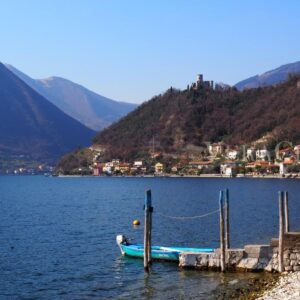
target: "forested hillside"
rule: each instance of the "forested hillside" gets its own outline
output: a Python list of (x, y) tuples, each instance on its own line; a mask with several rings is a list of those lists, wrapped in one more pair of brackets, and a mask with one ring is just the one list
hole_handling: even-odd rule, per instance
[(94, 143), (105, 146), (110, 157), (117, 157), (130, 160), (143, 151), (150, 152), (154, 144), (156, 150), (165, 153), (171, 153), (185, 150), (190, 145), (198, 146), (205, 142), (223, 141), (230, 144), (239, 144), (248, 143), (260, 138), (269, 132), (276, 140), (285, 139), (296, 141), (300, 141), (300, 100), (299, 77), (293, 77), (279, 85), (247, 90), (240, 92), (234, 88), (223, 90), (211, 90), (203, 87), (197, 90), (188, 90), (182, 91), (170, 89), (162, 95), (157, 96), (142, 105), (123, 119), (98, 134), (94, 139)]

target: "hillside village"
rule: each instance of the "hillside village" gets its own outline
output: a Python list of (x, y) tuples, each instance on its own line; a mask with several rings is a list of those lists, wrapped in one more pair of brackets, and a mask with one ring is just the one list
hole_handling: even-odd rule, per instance
[(230, 146), (222, 142), (207, 145), (206, 151), (200, 150), (198, 157), (196, 153), (183, 155), (179, 157), (167, 158), (161, 153), (156, 152), (152, 154), (150, 159), (142, 159), (131, 161), (123, 161), (117, 158), (107, 161), (103, 161), (104, 154), (103, 150), (95, 145), (90, 147), (91, 158), (90, 162), (83, 166), (74, 169), (68, 174), (72, 175), (115, 176), (143, 176), (148, 175), (163, 176), (167, 175), (180, 176), (208, 176), (208, 175), (229, 177), (242, 176), (267, 176), (290, 177), (300, 177), (300, 145), (293, 146), (283, 142), (283, 147), (279, 147), (275, 150), (271, 150), (264, 147), (259, 147), (254, 145), (249, 147)]
[[(229, 177), (240, 176), (285, 176), (297, 177), (300, 170), (299, 157), (300, 145), (287, 142), (277, 143), (284, 138), (284, 131), (294, 141), (298, 140), (297, 130), (289, 125), (283, 130), (275, 129), (266, 133), (260, 138), (244, 144), (241, 142), (233, 144), (232, 140), (216, 142), (198, 142), (196, 138), (196, 132), (203, 131), (209, 134), (211, 127), (207, 126), (199, 129), (196, 122), (193, 126), (188, 125), (190, 116), (186, 116), (188, 126), (185, 137), (175, 136), (183, 129), (177, 126), (176, 121), (171, 127), (167, 109), (165, 112), (167, 123), (159, 119), (162, 128), (170, 128), (169, 134), (158, 132), (157, 139), (147, 142), (144, 136), (151, 134), (151, 129), (147, 132), (135, 124), (145, 119), (143, 115), (139, 116), (140, 111), (145, 111), (150, 107), (159, 103), (159, 110), (165, 98), (162, 98), (160, 102), (153, 100), (120, 122), (125, 126), (117, 124), (108, 129), (98, 138), (94, 139), (94, 144), (90, 147), (70, 154), (62, 158), (57, 167), (57, 173), (68, 175), (88, 175), (101, 176), (105, 175), (126, 176), (141, 176), (150, 175), (161, 176), (165, 175), (182, 176), (225, 176)], [(186, 98), (181, 98), (175, 102), (177, 92), (171, 88), (171, 94), (166, 93), (167, 104), (174, 109), (174, 104), (184, 101), (190, 106), (188, 97), (190, 92), (200, 96), (198, 101), (201, 111), (207, 112), (207, 120), (215, 118), (207, 111), (212, 107), (210, 103), (214, 106), (219, 105), (216, 111), (224, 111), (224, 107), (220, 101), (212, 97), (210, 102), (206, 98), (212, 95), (227, 95), (223, 103), (227, 106), (233, 95), (237, 97), (258, 93), (264, 96), (270, 91), (278, 93), (288, 89), (294, 93), (289, 95), (290, 99), (296, 99), (299, 95), (300, 79), (295, 77), (277, 87), (254, 90), (241, 94), (234, 89), (225, 85), (215, 84), (211, 81), (205, 81), (202, 74), (198, 74), (195, 82), (187, 86)], [(123, 127), (129, 128), (129, 126), (139, 127), (126, 139), (120, 133)], [(133, 140), (137, 134), (144, 140), (143, 144), (135, 144)], [(221, 122), (228, 117), (224, 114), (217, 114), (217, 120)], [(217, 134), (219, 138), (226, 135), (230, 136), (230, 131)], [(256, 136), (258, 136), (263, 125), (256, 128)], [(146, 112), (152, 116), (157, 110)], [(203, 115), (199, 114), (196, 118), (203, 119)], [(151, 119), (152, 125), (156, 126), (155, 121)], [(217, 130), (223, 131), (221, 124)], [(168, 144), (169, 139), (173, 139), (173, 142)], [(238, 120), (240, 126), (245, 126)], [(191, 105), (197, 103), (192, 100)], [(197, 108), (190, 108), (191, 112)], [(274, 96), (269, 102), (274, 101)], [(229, 119), (226, 123), (232, 123)], [(210, 121), (210, 125), (216, 124)], [(184, 138), (187, 142), (183, 143)]]

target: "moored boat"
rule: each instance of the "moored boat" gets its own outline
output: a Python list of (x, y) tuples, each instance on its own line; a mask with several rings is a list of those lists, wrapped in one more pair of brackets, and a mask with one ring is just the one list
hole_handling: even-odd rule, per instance
[[(151, 258), (156, 260), (179, 261), (179, 257), (180, 253), (185, 252), (194, 252), (192, 253), (208, 252), (206, 253), (214, 252), (215, 249), (211, 248), (199, 248), (177, 247), (151, 246)], [(138, 258), (144, 258), (144, 244), (134, 244), (129, 242), (127, 238), (123, 235), (118, 235), (116, 239), (117, 243), (120, 248), (122, 255), (125, 255)]]

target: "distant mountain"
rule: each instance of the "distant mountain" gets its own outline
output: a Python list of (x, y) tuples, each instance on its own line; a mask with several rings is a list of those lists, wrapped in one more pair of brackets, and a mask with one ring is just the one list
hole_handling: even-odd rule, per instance
[(275, 69), (264, 73), (260, 75), (257, 75), (241, 81), (236, 84), (235, 87), (239, 90), (241, 90), (266, 86), (277, 84), (288, 79), (289, 74), (300, 74), (300, 61), (297, 62), (288, 64), (279, 67)]
[(26, 156), (32, 159), (37, 159), (53, 161), (66, 152), (74, 150), (79, 146), (87, 146), (96, 132), (86, 127), (74, 119), (67, 115), (30, 87), (2, 64), (0, 62), (0, 158), (9, 154)]
[(64, 112), (88, 127), (98, 131), (108, 126), (121, 118), (137, 107), (136, 104), (121, 102), (116, 101), (97, 94), (80, 85), (66, 79), (58, 77), (52, 77), (44, 79), (33, 79), (27, 75), (10, 65), (5, 66), (32, 88), (46, 98)]

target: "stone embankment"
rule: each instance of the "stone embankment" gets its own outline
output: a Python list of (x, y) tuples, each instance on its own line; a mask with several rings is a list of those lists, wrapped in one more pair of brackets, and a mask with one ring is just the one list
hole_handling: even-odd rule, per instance
[[(278, 271), (278, 239), (272, 239), (270, 245), (248, 245), (241, 249), (230, 249), (226, 250), (226, 269), (234, 271), (254, 271), (252, 272), (263, 271), (274, 272)], [(220, 270), (221, 264), (221, 254), (220, 249), (216, 249), (213, 253), (182, 253), (180, 256), (179, 266), (185, 268), (194, 268), (202, 270)], [(283, 259), (284, 271), (300, 271), (300, 233), (289, 232), (284, 234), (284, 250)]]

